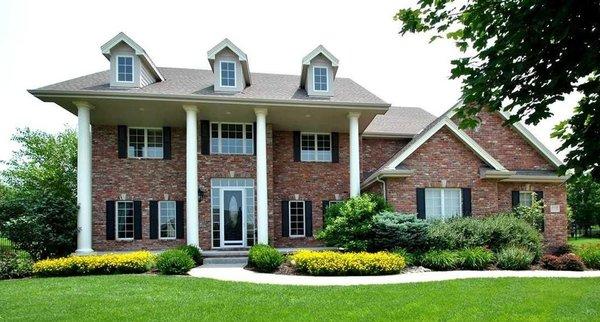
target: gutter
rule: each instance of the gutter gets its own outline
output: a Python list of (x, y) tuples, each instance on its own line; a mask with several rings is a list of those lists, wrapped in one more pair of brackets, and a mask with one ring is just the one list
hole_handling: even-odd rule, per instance
[(386, 182), (383, 180), (378, 176), (375, 180), (378, 182), (380, 182), (382, 185), (382, 192), (384, 200), (387, 201), (387, 195)]
[(414, 170), (410, 170), (402, 169), (404, 170), (389, 169), (377, 171), (368, 177), (361, 186), (361, 190), (369, 186), (375, 182), (378, 182), (382, 178), (403, 178), (411, 176), (414, 172)]

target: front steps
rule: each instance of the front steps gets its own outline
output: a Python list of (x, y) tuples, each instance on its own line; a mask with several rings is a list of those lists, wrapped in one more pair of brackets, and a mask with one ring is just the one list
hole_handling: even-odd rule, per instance
[(203, 254), (204, 258), (203, 265), (225, 265), (246, 266), (247, 262), (248, 250), (244, 249), (236, 249), (234, 250), (218, 250), (204, 251)]

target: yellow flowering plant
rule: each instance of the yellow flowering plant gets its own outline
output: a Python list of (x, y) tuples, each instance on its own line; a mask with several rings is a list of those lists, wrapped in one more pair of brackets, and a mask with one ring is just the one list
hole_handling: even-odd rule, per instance
[(61, 258), (53, 259), (40, 260), (33, 265), (33, 274), (37, 276), (61, 276), (84, 275), (115, 274), (138, 273), (147, 272), (155, 266), (156, 256), (147, 251), (130, 252), (132, 253), (79, 256), (75, 255)]
[(352, 252), (344, 253), (332, 251), (322, 251), (300, 250), (292, 255), (290, 259), (292, 264), (298, 271), (312, 275), (382, 275), (397, 274), (406, 266), (404, 258), (399, 255), (387, 252), (368, 253), (366, 252)]

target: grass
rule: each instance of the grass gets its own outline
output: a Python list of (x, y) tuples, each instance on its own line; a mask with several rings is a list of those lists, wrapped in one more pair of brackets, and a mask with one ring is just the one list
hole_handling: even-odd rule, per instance
[(569, 238), (568, 243), (573, 246), (580, 246), (586, 244), (595, 244), (600, 243), (600, 238), (578, 237), (571, 237), (573, 238)]
[(517, 279), (513, 278), (483, 279), (410, 284), (342, 287), (314, 287), (261, 285), (217, 281), (187, 277), (172, 277), (148, 275), (116, 275), (112, 276), (99, 276), (14, 280), (0, 281), (0, 293), (11, 296), (0, 296), (0, 320), (170, 320), (247, 321), (302, 320), (367, 320), (371, 321), (400, 320), (598, 320), (600, 316), (600, 284), (598, 279), (551, 279), (545, 278)]

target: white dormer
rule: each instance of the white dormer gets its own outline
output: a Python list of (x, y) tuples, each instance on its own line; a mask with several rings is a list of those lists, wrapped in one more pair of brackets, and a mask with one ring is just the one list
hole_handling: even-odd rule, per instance
[(302, 65), (302, 69), (300, 81), (300, 87), (305, 89), (308, 95), (317, 97), (322, 96), (329, 97), (334, 95), (334, 82), (338, 67), (339, 60), (321, 45), (320, 45), (303, 58)]
[(154, 64), (143, 48), (122, 32), (121, 32), (100, 47), (103, 55), (110, 61), (110, 78), (109, 82), (111, 87), (143, 87), (150, 84), (165, 80), (158, 69)]
[(214, 88), (215, 92), (241, 92), (247, 86), (251, 84), (251, 80), (250, 75), (247, 55), (229, 40), (225, 39), (208, 51), (208, 58), (211, 68), (214, 73)]

